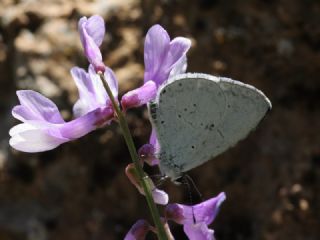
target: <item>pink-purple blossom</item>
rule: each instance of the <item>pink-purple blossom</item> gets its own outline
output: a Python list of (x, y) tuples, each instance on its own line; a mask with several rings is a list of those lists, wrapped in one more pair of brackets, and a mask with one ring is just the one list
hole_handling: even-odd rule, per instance
[[(145, 65), (144, 82), (143, 86), (125, 94), (122, 99), (125, 104), (126, 109), (134, 107), (142, 106), (155, 98), (157, 88), (170, 77), (185, 72), (187, 64), (186, 59), (186, 54), (191, 45), (191, 41), (189, 39), (181, 37), (177, 37), (170, 41), (170, 37), (165, 29), (159, 25), (153, 25), (148, 31), (146, 35), (144, 47), (144, 63)], [(155, 84), (155, 86), (151, 86), (150, 80)]]
[[(93, 70), (93, 66), (89, 66), (89, 74), (77, 67), (72, 68), (71, 73), (75, 81), (79, 91), (79, 99), (74, 106), (73, 110), (76, 117), (74, 120), (67, 122), (64, 121), (56, 105), (50, 100), (39, 93), (31, 90), (16, 91), (21, 104), (14, 107), (11, 114), (17, 119), (24, 122), (13, 127), (9, 132), (11, 137), (9, 142), (12, 147), (23, 152), (40, 152), (54, 149), (63, 143), (77, 139), (85, 135), (99, 127), (110, 122), (114, 116), (114, 112), (109, 98), (101, 82), (97, 77)], [(114, 94), (117, 95), (118, 89), (117, 82), (111, 70), (107, 69), (104, 74), (106, 80), (112, 87)]]
[(170, 37), (165, 29), (159, 25), (155, 25), (151, 27), (147, 33), (144, 46), (144, 60), (145, 66), (144, 81), (146, 82), (152, 80), (159, 86), (171, 76), (182, 73), (186, 72), (186, 54), (189, 49), (191, 45), (191, 41), (189, 39), (182, 37), (177, 37), (170, 41)]
[[(78, 67), (74, 67), (71, 69), (71, 73), (78, 89), (79, 93), (79, 98), (75, 104), (73, 108), (74, 115), (77, 117), (82, 116), (87, 113), (95, 109), (103, 107), (108, 106), (112, 107), (112, 103), (108, 96), (106, 91), (100, 78), (96, 73), (93, 66), (90, 65), (87, 73), (85, 70)], [(118, 83), (116, 78), (113, 72), (110, 68), (106, 67), (104, 74), (104, 77), (112, 92), (116, 99), (118, 95)]]
[(142, 87), (130, 91), (122, 97), (121, 101), (121, 105), (124, 111), (127, 109), (141, 106), (142, 103), (146, 103), (149, 102), (154, 99), (157, 89), (156, 83), (150, 80), (151, 81), (146, 82)]
[(185, 232), (189, 239), (210, 240), (214, 240), (213, 230), (208, 228), (208, 225), (210, 225), (218, 214), (220, 206), (226, 198), (225, 193), (223, 192), (215, 197), (195, 205), (191, 206), (180, 204), (168, 204), (165, 209), (166, 217), (167, 219), (183, 225)]
[(154, 144), (148, 143), (149, 144), (144, 144), (143, 146), (139, 148), (138, 153), (140, 159), (147, 163), (147, 164), (151, 166), (155, 166), (159, 164), (159, 160), (156, 156), (156, 149)]
[[(191, 45), (191, 41), (189, 39), (181, 37), (177, 37), (171, 40), (166, 30), (159, 25), (155, 25), (148, 30), (145, 40), (144, 49), (144, 61), (145, 65), (144, 82), (143, 86), (125, 94), (122, 99), (122, 106), (126, 109), (141, 106), (149, 102), (155, 98), (158, 87), (169, 78), (185, 72), (187, 67), (187, 59), (186, 55)], [(155, 154), (159, 148), (159, 144), (157, 142), (156, 132), (153, 130), (148, 144), (153, 144), (155, 148), (145, 147), (140, 151), (149, 156), (155, 156)], [(152, 157), (153, 161), (147, 161), (148, 164), (154, 165), (158, 163), (155, 157)], [(150, 82), (154, 82), (154, 86), (150, 86)], [(152, 152), (144, 152), (149, 149)]]
[(88, 60), (93, 66), (95, 71), (100, 72), (98, 71), (104, 72), (105, 68), (102, 58), (101, 52), (99, 48), (102, 44), (105, 33), (105, 26), (104, 21), (102, 17), (97, 15), (94, 15), (89, 18), (83, 17), (79, 20), (78, 25), (78, 29), (80, 34), (80, 38), (82, 45), (84, 49), (84, 52)]

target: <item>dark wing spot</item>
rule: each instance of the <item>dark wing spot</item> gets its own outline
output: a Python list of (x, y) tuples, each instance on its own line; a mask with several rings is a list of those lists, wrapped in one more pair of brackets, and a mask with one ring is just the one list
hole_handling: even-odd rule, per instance
[(208, 129), (210, 131), (212, 131), (213, 130), (215, 126), (213, 122), (212, 124), (208, 125), (205, 126), (206, 131)]
[(220, 130), (218, 129), (217, 131), (222, 138), (224, 138), (224, 136)]

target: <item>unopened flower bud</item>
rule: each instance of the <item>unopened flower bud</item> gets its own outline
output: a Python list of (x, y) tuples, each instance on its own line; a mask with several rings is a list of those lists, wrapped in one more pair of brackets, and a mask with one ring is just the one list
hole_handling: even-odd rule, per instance
[(153, 166), (154, 166), (159, 164), (159, 160), (156, 158), (155, 153), (155, 147), (151, 144), (145, 144), (138, 150), (138, 154), (140, 158), (140, 159), (147, 163), (148, 165)]

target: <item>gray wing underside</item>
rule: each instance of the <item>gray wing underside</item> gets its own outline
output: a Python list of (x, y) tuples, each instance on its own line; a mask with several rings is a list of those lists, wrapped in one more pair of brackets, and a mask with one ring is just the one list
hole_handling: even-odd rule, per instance
[(152, 122), (156, 130), (160, 146), (159, 159), (160, 157), (160, 171), (174, 180), (182, 173), (200, 165), (223, 152), (234, 145), (239, 141), (247, 136), (252, 129), (254, 129), (271, 107), (271, 103), (262, 92), (251, 86), (229, 79), (216, 77), (204, 74), (191, 73), (180, 75), (175, 78), (171, 79), (159, 89), (156, 101), (150, 105), (150, 109), (152, 117)]

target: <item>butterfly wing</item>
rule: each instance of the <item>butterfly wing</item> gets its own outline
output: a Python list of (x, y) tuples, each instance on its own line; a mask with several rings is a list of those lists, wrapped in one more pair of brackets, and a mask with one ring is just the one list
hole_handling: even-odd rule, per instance
[(229, 79), (216, 77), (204, 74), (192, 73), (188, 73), (176, 77), (170, 80), (159, 88), (157, 97), (154, 103), (150, 105), (153, 126), (155, 127), (160, 145), (160, 151), (159, 155), (161, 172), (173, 179), (179, 177), (182, 173), (200, 165), (223, 152), (245, 137), (260, 121), (271, 106), (270, 101), (264, 96), (262, 92), (249, 85)]

